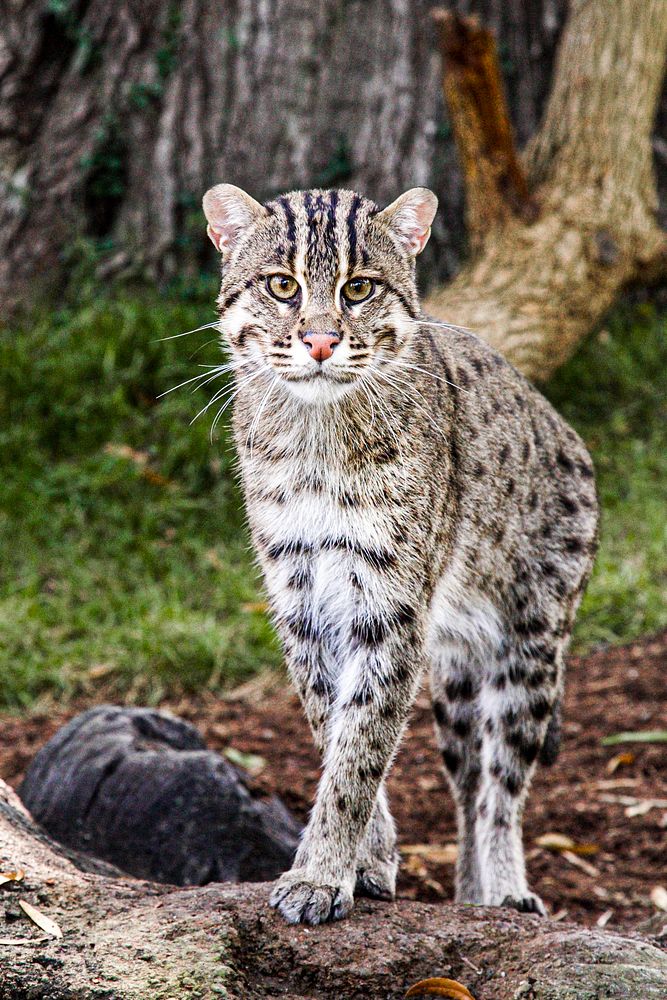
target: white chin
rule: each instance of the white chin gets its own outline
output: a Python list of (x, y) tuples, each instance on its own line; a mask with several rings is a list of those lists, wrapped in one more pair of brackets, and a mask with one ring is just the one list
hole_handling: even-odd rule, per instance
[(327, 405), (340, 399), (354, 387), (354, 381), (346, 382), (338, 382), (322, 377), (314, 377), (310, 379), (297, 381), (285, 380), (286, 387), (293, 395), (305, 402), (312, 404)]

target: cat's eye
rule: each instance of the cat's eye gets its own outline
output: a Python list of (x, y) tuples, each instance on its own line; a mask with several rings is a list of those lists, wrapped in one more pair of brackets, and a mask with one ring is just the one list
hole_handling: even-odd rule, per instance
[(267, 277), (267, 287), (271, 294), (277, 299), (283, 301), (289, 301), (295, 297), (299, 289), (299, 285), (295, 278), (284, 274), (275, 274)]
[(375, 283), (372, 279), (363, 277), (357, 277), (346, 282), (341, 289), (341, 294), (348, 303), (355, 304), (362, 302), (369, 298), (375, 288)]

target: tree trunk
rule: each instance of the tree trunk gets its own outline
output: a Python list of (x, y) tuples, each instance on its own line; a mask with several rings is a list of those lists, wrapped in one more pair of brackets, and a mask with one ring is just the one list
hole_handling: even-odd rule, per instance
[[(0, 301), (35, 300), (35, 278), (58, 289), (74, 238), (83, 237), (91, 254), (103, 254), (106, 268), (130, 267), (159, 279), (194, 270), (215, 256), (202, 234), (201, 193), (214, 182), (231, 180), (261, 198), (289, 188), (319, 184), (355, 187), (384, 203), (414, 184), (430, 184), (440, 197), (441, 208), (421, 271), (442, 281), (456, 271), (465, 252), (461, 175), (441, 95), (439, 58), (433, 44), (432, 0), (309, 3), (299, 0), (262, 4), (255, 0), (116, 0), (15, 0), (0, 6)], [(467, 15), (472, 7), (498, 38), (514, 124), (520, 144), (534, 132), (549, 88), (552, 63), (568, 0), (459, 0), (449, 6)]]
[[(477, 115), (480, 104), (477, 80), (489, 66), (488, 43), (474, 26), (467, 26), (474, 39), (462, 52), (469, 78), (457, 74), (460, 27), (454, 18), (445, 17), (441, 42), (446, 60), (445, 93), (450, 92), (469, 196), (468, 218), (473, 242), (481, 251), (449, 285), (433, 293), (425, 308), (436, 317), (476, 330), (531, 378), (544, 381), (572, 352), (575, 346), (605, 313), (620, 290), (631, 281), (666, 270), (667, 240), (656, 222), (657, 196), (651, 158), (651, 127), (663, 78), (667, 37), (667, 3), (663, 0), (575, 0), (561, 43), (550, 96), (543, 123), (523, 154), (532, 199), (521, 192), (522, 173), (515, 169), (498, 119), (503, 120), (502, 107), (490, 106)], [(494, 92), (487, 82), (484, 93)]]
[(0, 933), (0, 1000), (175, 1000), (182, 997), (257, 1000), (279, 996), (288, 1000), (321, 997), (356, 1000), (359, 996), (401, 998), (410, 985), (424, 978), (443, 975), (465, 983), (477, 1000), (573, 1000), (612, 995), (620, 1000), (662, 1000), (667, 988), (667, 955), (643, 939), (549, 922), (501, 910), (398, 902), (392, 905), (360, 901), (350, 920), (317, 928), (288, 927), (267, 908), (268, 885), (221, 885), (186, 890), (136, 881), (58, 847), (36, 829), (13, 792), (0, 781), (0, 870), (25, 868), (25, 881), (1, 889), (5, 911), (23, 915), (17, 904), (23, 899), (56, 922), (63, 936), (52, 938), (24, 918), (7, 924)]
[[(439, 194), (441, 209), (419, 271), (428, 282), (448, 280), (467, 253), (463, 211), (464, 185), (442, 96), (430, 0), (332, 0), (324, 5), (291, 0), (262, 5), (258, 0), (116, 0), (17, 0), (0, 5), (0, 299), (4, 306), (34, 301), (46, 290), (57, 291), (80, 254), (97, 263), (100, 276), (124, 270), (162, 281), (178, 275), (193, 278), (214, 256), (202, 234), (201, 193), (214, 182), (231, 180), (261, 198), (297, 186), (353, 186), (385, 204), (410, 185), (427, 184)], [(665, 0), (573, 0), (571, 23), (544, 126), (525, 154), (528, 180), (543, 209), (535, 228), (519, 224), (431, 303), (437, 314), (478, 329), (533, 375), (547, 374), (535, 353), (551, 343), (531, 317), (548, 310), (547, 327), (567, 317), (557, 351), (548, 350), (552, 368), (626, 280), (641, 272), (655, 245), (648, 131), (659, 86), (667, 11)], [(548, 93), (568, 0), (455, 0), (448, 8), (466, 16), (473, 10), (497, 38), (513, 125), (520, 147), (535, 133)], [(667, 207), (667, 143), (661, 133), (653, 135), (664, 203)], [(667, 89), (663, 89), (658, 128), (667, 123)], [(627, 169), (628, 195), (618, 194), (618, 181)], [(581, 233), (573, 222), (581, 212), (586, 225)], [(601, 138), (603, 159), (590, 158)], [(580, 189), (575, 182), (580, 168), (587, 179)]]

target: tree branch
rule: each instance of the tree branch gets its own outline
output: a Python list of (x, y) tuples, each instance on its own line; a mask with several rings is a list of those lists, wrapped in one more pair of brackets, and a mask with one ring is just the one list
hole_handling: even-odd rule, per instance
[[(448, 286), (437, 289), (426, 303), (425, 310), (440, 319), (471, 328), (487, 340), (533, 380), (544, 380), (570, 356), (583, 336), (599, 322), (622, 288), (634, 281), (650, 281), (666, 271), (667, 253), (665, 235), (656, 224), (657, 205), (650, 136), (664, 70), (667, 30), (664, 0), (575, 1), (561, 41), (552, 90), (543, 124), (523, 156), (528, 184), (540, 214), (522, 219), (514, 206), (519, 187), (508, 197), (496, 177), (511, 176), (506, 114), (498, 104), (498, 72), (487, 40), (480, 41), (479, 28), (471, 24), (456, 37), (473, 39), (473, 54), (464, 58), (485, 67), (467, 75), (446, 65), (443, 77), (462, 154), (471, 222), (478, 254)], [(496, 150), (505, 167), (494, 175), (491, 169)], [(490, 89), (486, 99), (477, 94), (482, 79)], [(484, 233), (486, 218), (492, 222)]]
[(439, 47), (443, 62), (443, 92), (447, 105), (464, 178), (466, 195), (466, 223), (472, 251), (479, 251), (491, 232), (504, 225), (512, 215), (529, 222), (537, 215), (536, 205), (530, 197), (526, 175), (517, 155), (499, 67), (495, 38), (491, 32), (479, 24), (476, 18), (465, 18), (446, 10), (438, 8), (431, 12), (437, 28)]

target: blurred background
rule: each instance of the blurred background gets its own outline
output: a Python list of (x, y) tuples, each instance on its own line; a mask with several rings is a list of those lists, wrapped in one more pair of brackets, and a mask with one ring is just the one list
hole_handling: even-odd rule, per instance
[[(17, 0), (0, 13), (0, 295), (4, 301), (0, 374), (0, 541), (0, 708), (7, 710), (95, 696), (151, 703), (189, 693), (222, 690), (281, 662), (249, 546), (230, 443), (224, 421), (210, 440), (212, 412), (192, 420), (213, 392), (171, 389), (219, 360), (214, 330), (163, 340), (213, 321), (219, 262), (205, 234), (200, 196), (213, 182), (233, 181), (261, 200), (295, 187), (353, 187), (385, 204), (411, 185), (429, 185), (441, 206), (418, 271), (425, 292), (452, 279), (469, 255), (463, 177), (442, 90), (442, 62), (427, 0), (309, 1), (118, 0)], [(654, 270), (621, 297), (543, 390), (585, 439), (595, 459), (603, 508), (601, 553), (578, 620), (574, 648), (581, 653), (645, 636), (667, 626), (667, 292)], [(477, 16), (494, 32), (517, 145), (523, 147), (538, 128), (550, 90), (569, 5), (565, 0), (461, 0), (448, 9)], [(650, 128), (660, 224), (667, 218), (667, 90), (662, 88)]]

